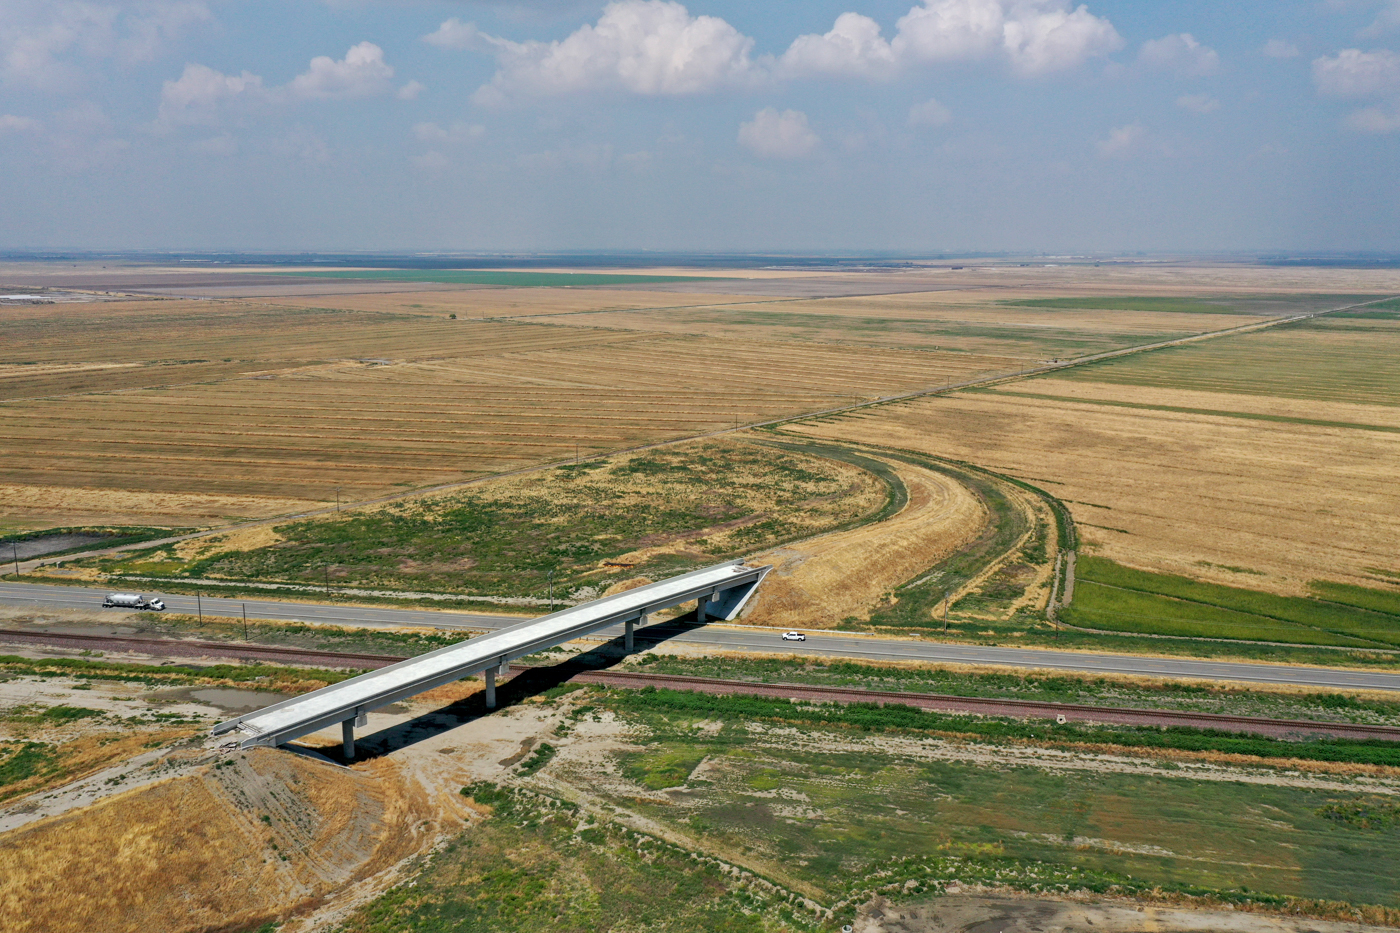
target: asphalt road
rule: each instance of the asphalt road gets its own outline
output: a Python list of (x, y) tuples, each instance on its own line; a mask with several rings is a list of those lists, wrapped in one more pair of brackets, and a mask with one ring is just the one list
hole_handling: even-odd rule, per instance
[[(692, 645), (707, 645), (726, 650), (891, 661), (939, 662), (1111, 675), (1123, 674), (1348, 689), (1400, 691), (1400, 673), (1393, 673), (1255, 663), (983, 646), (820, 632), (809, 633), (807, 642), (782, 642), (776, 630), (711, 624), (703, 626), (673, 622), (656, 624), (638, 632), (639, 643), (670, 641)], [(523, 620), (517, 617), (386, 607), (376, 608), (323, 604), (201, 597), (203, 610), (213, 615), (238, 618), (245, 605), (249, 618), (310, 622), (367, 628), (419, 626), (449, 629), (491, 630)], [(99, 610), (107, 589), (0, 582), (0, 605)], [(160, 594), (172, 612), (195, 614), (198, 606), (196, 597)], [(598, 633), (603, 638), (621, 634), (621, 626)]]

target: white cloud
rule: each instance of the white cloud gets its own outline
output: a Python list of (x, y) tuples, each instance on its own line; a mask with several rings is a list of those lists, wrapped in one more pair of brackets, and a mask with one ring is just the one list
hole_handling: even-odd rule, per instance
[(0, 114), (0, 133), (15, 132), (37, 132), (41, 127), (39, 122), (31, 118), (7, 114)]
[(273, 95), (264, 87), (261, 77), (245, 71), (240, 75), (227, 75), (203, 65), (187, 64), (179, 80), (164, 82), (159, 107), (159, 120), (165, 124), (194, 124), (215, 122), (225, 104), (237, 101), (265, 102)]
[(1400, 26), (1400, 0), (1389, 0), (1379, 12), (1375, 21), (1360, 32), (1361, 36), (1367, 38), (1375, 37), (1390, 31)]
[(83, 84), (87, 62), (114, 58), (128, 62), (152, 60), (164, 44), (179, 38), (189, 27), (209, 22), (214, 18), (203, 0), (144, 0), (140, 2), (95, 2), (91, 0), (3, 0), (0, 4), (0, 76), (6, 83), (25, 85), (48, 90), (68, 90)]
[(885, 79), (918, 64), (999, 58), (1023, 75), (1038, 75), (1067, 69), (1120, 48), (1123, 41), (1110, 22), (1064, 0), (926, 0), (899, 19), (893, 38), (886, 40), (877, 21), (857, 12), (841, 13), (828, 33), (798, 36), (780, 58), (752, 57), (753, 41), (721, 18), (693, 14), (675, 0), (613, 0), (595, 24), (583, 26), (562, 40), (516, 42), (484, 33), (473, 24), (450, 18), (422, 39), (441, 48), (476, 50), (496, 55), (500, 67), (490, 83), (476, 91), (477, 103), (499, 104), (516, 97), (611, 89), (646, 95), (682, 95), (762, 85), (772, 79), (824, 75)]
[(1271, 58), (1283, 59), (1296, 57), (1300, 54), (1300, 50), (1293, 42), (1276, 38), (1267, 41), (1262, 48), (1263, 54)]
[(474, 23), (464, 23), (454, 17), (443, 22), (436, 31), (423, 37), (423, 41), (441, 48), (463, 50), (488, 50), (503, 42), (480, 32)]
[(700, 93), (726, 87), (750, 86), (762, 81), (766, 73), (749, 58), (753, 42), (721, 18), (691, 15), (682, 4), (665, 0), (619, 0), (608, 5), (596, 24), (583, 26), (562, 41), (517, 43), (484, 35), (472, 26), (449, 21), (425, 40), (455, 48), (485, 43), (495, 51), (500, 67), (490, 83), (477, 92), (478, 103), (497, 103), (515, 95), (546, 95), (591, 90), (622, 90), (646, 96), (670, 96)]
[(224, 133), (219, 135), (195, 141), (190, 144), (190, 150), (200, 154), (227, 157), (236, 153), (238, 149), (237, 141), (230, 133)]
[(1219, 68), (1219, 56), (1214, 50), (1201, 44), (1190, 33), (1180, 33), (1145, 42), (1139, 51), (1138, 62), (1147, 67), (1171, 71), (1184, 76), (1201, 76), (1214, 73)]
[(780, 59), (780, 66), (784, 73), (799, 76), (818, 74), (852, 75), (866, 77), (884, 77), (892, 73), (897, 65), (891, 44), (882, 37), (880, 25), (869, 17), (848, 11), (837, 18), (832, 30), (823, 35), (808, 34), (798, 37)]
[(337, 61), (327, 56), (319, 56), (312, 59), (309, 70), (293, 79), (288, 88), (292, 96), (304, 99), (349, 98), (370, 96), (387, 90), (395, 70), (385, 62), (382, 49), (375, 44), (365, 41), (350, 48), (344, 59)]
[[(1090, 57), (1104, 55), (1121, 47), (1122, 39), (1108, 20), (1091, 15), (1083, 5), (1073, 10), (1054, 4), (1039, 4), (1042, 8), (1033, 12), (1025, 11), (1016, 18), (1008, 18), (1004, 28), (1004, 47), (1015, 68), (1025, 74), (1040, 74), (1063, 70), (1077, 66)], [(1013, 6), (1017, 10), (1031, 4)]]
[(1108, 138), (1095, 142), (1099, 155), (1104, 158), (1127, 158), (1141, 151), (1145, 143), (1147, 135), (1145, 128), (1139, 124), (1130, 124), (1111, 129)]
[(432, 122), (420, 122), (413, 127), (415, 137), (420, 141), (432, 144), (441, 144), (446, 143), (461, 144), (478, 139), (485, 135), (486, 130), (484, 126), (477, 124), (468, 124), (458, 121), (446, 128)]
[(810, 127), (807, 115), (801, 111), (787, 110), (780, 113), (775, 108), (766, 108), (756, 113), (752, 121), (741, 123), (738, 134), (738, 142), (761, 157), (788, 159), (802, 157), (812, 152), (821, 141)]
[(898, 68), (921, 64), (1005, 57), (1017, 71), (1033, 76), (1074, 67), (1091, 57), (1102, 55), (1121, 47), (1122, 39), (1108, 20), (1090, 14), (1084, 5), (1074, 8), (1062, 0), (926, 0), (897, 21), (895, 36), (886, 43), (873, 19), (849, 12), (838, 18), (832, 31), (822, 35), (804, 35), (795, 40), (781, 59), (782, 70), (795, 74), (823, 73), (885, 78)]
[[(327, 56), (313, 57), (307, 71), (281, 87), (266, 87), (261, 76), (245, 71), (238, 75), (229, 75), (200, 64), (187, 64), (180, 79), (164, 81), (159, 107), (159, 122), (163, 125), (216, 123), (230, 111), (246, 110), (258, 106), (309, 100), (358, 98), (390, 91), (394, 69), (385, 62), (381, 48), (369, 42), (361, 42), (348, 50), (344, 59), (337, 61)], [(398, 90), (399, 99), (412, 99), (423, 87), (416, 82), (411, 82)]]
[(451, 165), (450, 160), (443, 154), (435, 150), (430, 150), (422, 154), (411, 157), (411, 163), (420, 170), (435, 172), (445, 170)]
[(415, 100), (426, 87), (416, 80), (412, 80), (400, 87), (396, 93), (396, 97), (400, 100)]
[(1400, 106), (1390, 108), (1370, 107), (1354, 112), (1347, 117), (1345, 122), (1348, 127), (1360, 132), (1384, 134), (1400, 131)]
[(907, 124), (912, 127), (923, 126), (940, 126), (949, 122), (952, 118), (952, 113), (948, 108), (936, 99), (931, 98), (923, 102), (914, 104), (910, 109), (907, 120)]
[(1208, 114), (1220, 109), (1220, 102), (1215, 98), (1207, 94), (1192, 94), (1179, 96), (1176, 100), (1177, 107), (1199, 114)]
[(1400, 55), (1383, 49), (1367, 53), (1355, 48), (1344, 50), (1332, 57), (1319, 57), (1312, 62), (1314, 80), (1320, 92), (1338, 96), (1368, 96), (1400, 91)]

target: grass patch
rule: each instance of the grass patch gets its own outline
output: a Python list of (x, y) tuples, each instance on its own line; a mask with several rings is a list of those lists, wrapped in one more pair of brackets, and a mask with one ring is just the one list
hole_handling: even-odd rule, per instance
[(744, 719), (866, 731), (964, 735), (995, 742), (1018, 740), (1053, 746), (1105, 745), (1136, 749), (1165, 749), (1251, 756), (1263, 759), (1293, 759), (1400, 767), (1400, 742), (1322, 738), (1295, 741), (1185, 727), (1094, 726), (1073, 723), (1057, 724), (952, 715), (896, 704), (805, 705), (767, 697), (713, 695), (647, 687), (637, 691), (616, 691), (607, 702), (620, 712), (648, 711), (695, 718)]
[(56, 747), (45, 743), (33, 742), (0, 742), (0, 788), (27, 780), (33, 777), (59, 770), (59, 753)]
[(1380, 830), (1400, 827), (1400, 803), (1380, 798), (1369, 798), (1362, 800), (1355, 800), (1342, 803), (1330, 803), (1322, 807), (1317, 811), (1319, 815), (1331, 820), (1367, 830)]
[(625, 777), (652, 790), (660, 790), (684, 785), (706, 754), (704, 750), (692, 748), (680, 748), (654, 754), (645, 753), (623, 756), (622, 771)]
[(571, 804), (518, 790), (477, 783), (462, 790), (465, 795), (494, 809), (491, 818), (457, 837), (423, 867), (411, 885), (400, 885), (358, 910), (339, 928), (346, 933), (454, 933), (465, 930), (498, 933), (589, 933), (642, 930), (666, 933), (771, 933), (824, 929), (813, 912), (789, 903), (784, 892), (767, 890), (725, 872), (719, 861), (605, 821), (580, 829), (578, 809)]
[(1000, 673), (970, 673), (957, 669), (896, 666), (836, 660), (701, 657), (649, 654), (640, 657), (637, 664), (649, 673), (709, 677), (757, 683), (787, 683), (837, 687), (1148, 709), (1162, 709), (1308, 720), (1400, 725), (1400, 698), (1392, 701), (1333, 693), (1272, 692), (1267, 689), (1224, 685), (1168, 682), (1148, 684), (1089, 676)]
[(557, 749), (548, 743), (540, 743), (535, 749), (532, 755), (521, 763), (518, 768), (518, 773), (523, 776), (533, 775), (544, 767), (557, 753)]
[(585, 471), (566, 466), (540, 474), (508, 479), (467, 492), (406, 502), (335, 518), (288, 523), (275, 529), (283, 540), (261, 548), (221, 552), (181, 562), (166, 548), (101, 563), (106, 573), (228, 580), (231, 587), (241, 580), (315, 586), (327, 584), (385, 590), (542, 599), (552, 590), (560, 601), (593, 599), (614, 582), (639, 575), (666, 576), (865, 519), (885, 503), (878, 479), (854, 465), (756, 444), (714, 441), (621, 457)]
[(39, 677), (69, 677), (83, 679), (139, 683), (152, 686), (203, 685), (235, 684), (244, 687), (278, 692), (301, 693), (345, 680), (363, 672), (287, 667), (255, 664), (243, 665), (224, 664), (201, 666), (173, 664), (167, 665), (150, 665), (66, 658), (38, 659), (0, 655), (0, 674)]
[(1079, 562), (1075, 601), (1061, 613), (1067, 622), (1091, 628), (1183, 636), (1257, 640), (1320, 645), (1400, 644), (1400, 617), (1356, 603), (1391, 606), (1392, 593), (1321, 583), (1323, 591), (1340, 595), (1352, 603), (1282, 596), (1128, 568), (1100, 557), (1084, 556)]

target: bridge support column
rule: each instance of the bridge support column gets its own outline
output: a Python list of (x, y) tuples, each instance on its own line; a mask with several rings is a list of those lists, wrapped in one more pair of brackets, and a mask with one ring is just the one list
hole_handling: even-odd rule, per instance
[(485, 704), (487, 709), (496, 709), (496, 668), (494, 665), (485, 669)]
[(355, 756), (355, 741), (354, 734), (355, 718), (342, 721), (343, 756), (347, 762), (352, 761)]
[(628, 653), (633, 652), (635, 647), (635, 627), (646, 625), (648, 614), (643, 611), (636, 620), (630, 619), (625, 621), (624, 638), (624, 650)]
[(696, 619), (697, 623), (703, 623), (707, 621), (707, 615), (710, 596), (702, 596), (697, 599)]

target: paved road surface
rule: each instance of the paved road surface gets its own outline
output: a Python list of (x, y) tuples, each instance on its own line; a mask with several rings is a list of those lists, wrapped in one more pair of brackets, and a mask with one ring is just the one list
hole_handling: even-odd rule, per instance
[[(1400, 690), (1400, 673), (1250, 663), (955, 644), (820, 632), (810, 633), (807, 642), (783, 643), (775, 630), (718, 625), (698, 626), (665, 622), (644, 630), (652, 641), (665, 639), (692, 645), (708, 645), (727, 650), (880, 660), (918, 661), (1001, 666), (1095, 674), (1124, 674), (1321, 687)], [(367, 628), (422, 626), (451, 629), (491, 630), (522, 620), (514, 617), (390, 607), (371, 608), (351, 606), (202, 597), (203, 610), (218, 616), (238, 618), (244, 605), (250, 618), (312, 622)], [(0, 583), (0, 605), (98, 610), (110, 590), (7, 582)], [(172, 612), (196, 613), (195, 596), (162, 596)], [(606, 638), (621, 634), (621, 626), (599, 633)]]

